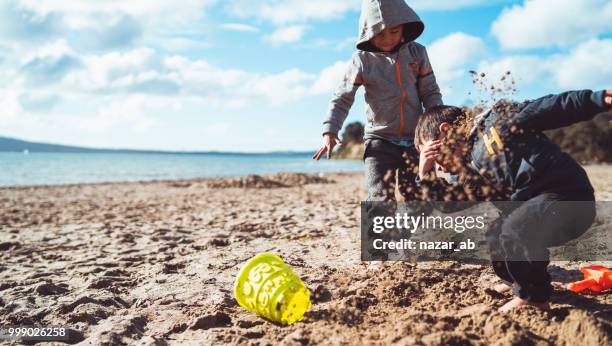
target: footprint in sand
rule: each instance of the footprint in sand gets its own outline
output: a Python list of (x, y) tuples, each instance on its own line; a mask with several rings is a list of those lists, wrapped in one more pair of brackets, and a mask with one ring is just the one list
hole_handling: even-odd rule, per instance
[(87, 340), (89, 344), (96, 345), (109, 345), (130, 344), (134, 344), (143, 337), (149, 320), (144, 316), (135, 314), (125, 316), (125, 314), (117, 314), (106, 319), (96, 328), (93, 331)]
[(87, 287), (91, 289), (105, 289), (110, 291), (114, 293), (119, 293), (124, 288), (128, 287), (132, 287), (136, 284), (134, 282), (122, 277), (100, 277), (92, 280)]
[(167, 274), (178, 274), (179, 272), (180, 271), (186, 267), (186, 264), (182, 262), (178, 262), (180, 263), (166, 263), (164, 264), (162, 269), (162, 273)]
[(68, 292), (68, 285), (62, 283), (55, 285), (57, 284), (49, 283), (42, 283), (37, 286), (34, 290), (37, 294), (42, 296), (55, 295), (63, 294), (67, 292)]
[(208, 245), (216, 247), (225, 247), (230, 245), (230, 243), (228, 239), (216, 238), (214, 239), (212, 239), (208, 244)]
[(66, 315), (74, 311), (77, 307), (81, 305), (90, 303), (99, 305), (103, 307), (128, 308), (130, 305), (118, 296), (105, 296), (93, 297), (89, 294), (85, 294), (78, 297), (71, 302), (67, 303), (60, 304), (57, 308), (58, 314), (62, 315)]
[(88, 303), (77, 306), (72, 313), (68, 314), (67, 323), (74, 324), (81, 322), (86, 323), (89, 325), (94, 325), (98, 324), (98, 322), (107, 318), (112, 314), (112, 311), (104, 308), (97, 304)]
[(242, 337), (249, 339), (259, 339), (261, 338), (266, 334), (262, 331), (250, 331), (245, 333), (244, 334), (243, 332)]
[(102, 276), (115, 277), (129, 277), (130, 275), (129, 273), (121, 269), (111, 269), (113, 270), (108, 270), (103, 273)]
[(260, 320), (238, 320), (236, 324), (239, 328), (248, 329), (264, 324), (264, 322)]
[(196, 319), (191, 325), (188, 329), (195, 330), (201, 329), (206, 330), (211, 328), (224, 327), (230, 326), (232, 322), (231, 318), (228, 314), (221, 312), (215, 312), (217, 313), (205, 315)]
[(311, 299), (314, 305), (315, 304), (331, 301), (330, 300), (332, 299), (332, 295), (330, 291), (324, 286), (322, 285), (318, 285), (312, 293), (312, 295)]
[(10, 241), (8, 242), (1, 242), (0, 245), (0, 251), (5, 251), (14, 250), (19, 248), (23, 245), (20, 244), (22, 243)]

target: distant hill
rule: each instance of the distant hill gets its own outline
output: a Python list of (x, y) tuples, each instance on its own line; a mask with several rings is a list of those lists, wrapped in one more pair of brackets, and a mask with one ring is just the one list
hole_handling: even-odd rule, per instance
[(22, 152), (26, 151), (33, 152), (57, 152), (61, 153), (72, 152), (77, 152), (81, 153), (86, 152), (104, 152), (108, 150), (103, 150), (71, 146), (42, 143), (32, 142), (16, 139), (4, 137), (0, 137), (0, 152)]
[(566, 152), (583, 164), (592, 163), (612, 163), (612, 112), (605, 114), (600, 114), (590, 121), (578, 123), (568, 127), (547, 131), (546, 133), (552, 141), (556, 143)]
[(212, 155), (272, 155), (300, 156), (311, 155), (313, 153), (307, 152), (278, 151), (263, 153), (249, 153), (231, 152), (209, 151), (198, 152), (196, 151), (171, 151), (149, 150), (115, 149), (88, 148), (84, 147), (62, 145), (27, 141), (12, 138), (0, 137), (0, 152), (17, 152), (21, 153), (25, 151), (32, 153), (115, 153), (138, 154), (172, 154), (199, 155), (203, 154)]

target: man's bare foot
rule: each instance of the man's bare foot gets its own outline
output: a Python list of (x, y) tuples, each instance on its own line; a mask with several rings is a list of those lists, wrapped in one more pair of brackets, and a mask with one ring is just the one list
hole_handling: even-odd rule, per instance
[(530, 302), (526, 300), (522, 299), (518, 297), (515, 297), (515, 298), (508, 302), (504, 305), (498, 309), (499, 312), (506, 313), (513, 309), (518, 308), (525, 306), (533, 306), (542, 309), (546, 310), (550, 309), (548, 302), (540, 303)]
[(511, 291), (512, 287), (504, 283), (500, 283), (493, 286), (493, 290), (496, 292), (502, 294)]

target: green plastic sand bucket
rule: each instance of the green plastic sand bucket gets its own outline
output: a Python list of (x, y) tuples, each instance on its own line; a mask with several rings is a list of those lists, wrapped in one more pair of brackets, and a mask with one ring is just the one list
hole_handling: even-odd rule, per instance
[(234, 289), (235, 297), (240, 306), (248, 310), (275, 322), (287, 324), (291, 324), (302, 319), (305, 313), (311, 307), (310, 293), (302, 281), (284, 261), (277, 255), (266, 253), (262, 253), (249, 260), (241, 269), (236, 279)]

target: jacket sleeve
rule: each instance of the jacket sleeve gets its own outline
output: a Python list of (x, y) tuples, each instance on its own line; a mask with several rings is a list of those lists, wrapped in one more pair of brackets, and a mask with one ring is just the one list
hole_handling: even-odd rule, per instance
[(570, 91), (555, 95), (548, 95), (530, 102), (525, 105), (517, 115), (512, 118), (511, 124), (516, 126), (520, 129), (530, 131), (541, 131), (568, 126), (578, 122), (590, 120), (596, 115), (607, 110), (604, 104), (604, 91), (593, 92), (590, 90), (582, 90), (578, 91)]
[(430, 63), (426, 49), (423, 46), (422, 51), (422, 58), (417, 77), (417, 86), (420, 99), (425, 109), (428, 109), (434, 106), (443, 105), (442, 97), (433, 69)]
[(362, 65), (358, 53), (354, 53), (352, 60), (348, 67), (343, 79), (336, 89), (332, 98), (327, 115), (323, 123), (324, 126), (323, 133), (332, 133), (337, 136), (354, 102), (356, 91), (363, 84), (362, 73)]

